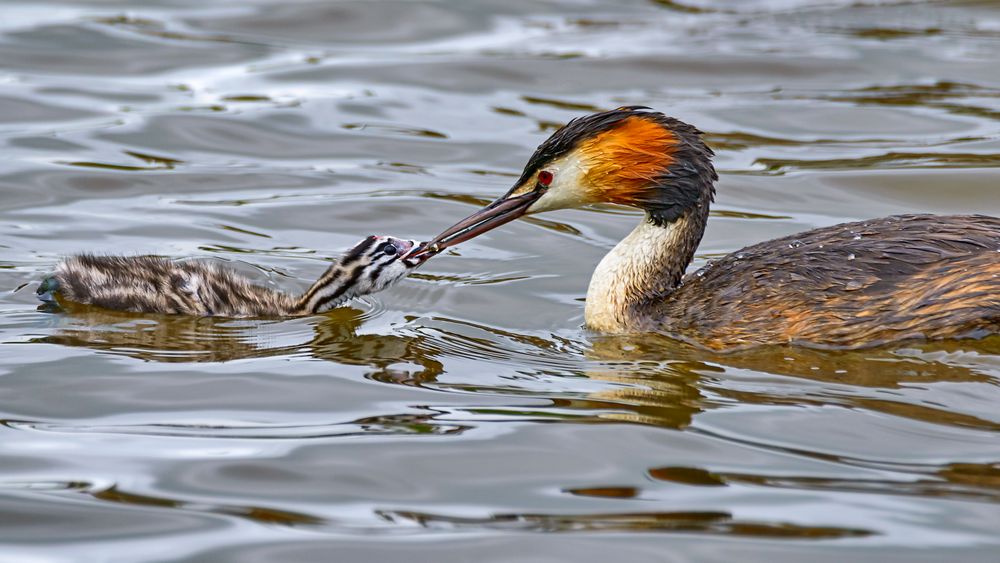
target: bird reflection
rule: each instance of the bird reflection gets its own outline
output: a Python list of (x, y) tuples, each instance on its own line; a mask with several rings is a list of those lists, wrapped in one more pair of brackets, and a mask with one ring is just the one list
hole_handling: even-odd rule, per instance
[(359, 334), (358, 329), (367, 319), (366, 312), (347, 306), (297, 322), (170, 315), (143, 315), (82, 306), (69, 306), (59, 318), (60, 326), (51, 334), (32, 340), (36, 342), (88, 348), (148, 361), (173, 363), (190, 362), (222, 362), (244, 359), (304, 355), (341, 364), (371, 367), (370, 377), (380, 381), (411, 385), (432, 381), (443, 371), (442, 363), (420, 343), (420, 338), (393, 334)]
[[(938, 405), (921, 404), (896, 397), (872, 393), (868, 389), (914, 388), (918, 391), (933, 383), (969, 383), (994, 384), (995, 378), (988, 366), (1000, 356), (1000, 336), (976, 340), (924, 343), (903, 348), (897, 346), (863, 350), (826, 350), (787, 346), (760, 347), (732, 353), (719, 353), (657, 335), (594, 338), (587, 357), (612, 364), (625, 361), (640, 365), (645, 363), (658, 366), (646, 372), (632, 370), (609, 373), (599, 370), (588, 372), (593, 378), (632, 384), (636, 387), (601, 392), (606, 399), (638, 404), (637, 397), (658, 405), (661, 410), (669, 404), (676, 408), (685, 405), (699, 409), (712, 408), (724, 403), (775, 405), (832, 404), (861, 408), (930, 423), (956, 425), (995, 431), (1000, 429), (1000, 424)], [(834, 384), (820, 390), (795, 386), (793, 381), (782, 391), (750, 390), (733, 382), (726, 374), (741, 371)], [(638, 406), (623, 419), (655, 424)], [(703, 397), (708, 389), (716, 399), (708, 400)]]
[(587, 378), (613, 384), (604, 389), (591, 392), (585, 400), (575, 400), (572, 405), (578, 408), (587, 408), (600, 411), (597, 415), (597, 420), (630, 422), (675, 429), (681, 429), (689, 426), (694, 416), (710, 407), (699, 385), (702, 375), (697, 368), (686, 363), (678, 363), (664, 366), (652, 366), (636, 369), (623, 369), (619, 366), (598, 367), (584, 371)]
[[(296, 321), (237, 320), (199, 317), (139, 315), (82, 307), (59, 317), (62, 325), (38, 342), (90, 348), (155, 362), (221, 362), (240, 359), (286, 356), (305, 356), (334, 363), (370, 368), (366, 377), (383, 383), (546, 399), (552, 403), (547, 410), (522, 411), (513, 406), (502, 414), (525, 418), (539, 417), (596, 422), (628, 422), (675, 429), (686, 428), (699, 413), (726, 404), (831, 404), (861, 408), (932, 423), (1000, 431), (1000, 424), (925, 401), (908, 400), (864, 391), (868, 389), (912, 388), (942, 382), (991, 383), (995, 380), (983, 362), (1000, 356), (1000, 337), (855, 351), (836, 351), (783, 346), (761, 347), (741, 352), (719, 353), (657, 335), (602, 336), (572, 340), (555, 337), (549, 339), (460, 321), (434, 319), (431, 326), (385, 334), (359, 333), (369, 314), (351, 307)], [(469, 377), (460, 383), (437, 381), (450, 358), (485, 360), (483, 377)], [(831, 384), (825, 387), (786, 385), (749, 386), (727, 374), (743, 371)], [(586, 390), (552, 391), (552, 387), (574, 377), (606, 383)]]
[[(360, 331), (372, 314), (356, 309), (340, 309), (321, 316), (291, 321), (241, 320), (171, 316), (142, 316), (88, 308), (57, 317), (61, 325), (36, 342), (82, 347), (158, 362), (218, 362), (251, 358), (304, 356), (337, 364), (367, 367), (367, 378), (386, 384), (428, 387), (439, 390), (510, 397), (510, 405), (485, 408), (450, 408), (437, 412), (378, 415), (355, 421), (349, 432), (461, 433), (493, 417), (544, 422), (638, 424), (676, 430), (688, 428), (701, 413), (728, 405), (829, 405), (866, 410), (937, 425), (954, 426), (997, 432), (1000, 424), (931, 398), (934, 383), (995, 384), (995, 367), (1000, 356), (1000, 337), (856, 351), (836, 351), (791, 347), (763, 347), (725, 355), (659, 336), (545, 337), (435, 317), (389, 334), (366, 334)], [(732, 484), (862, 492), (874, 488), (903, 495), (935, 495), (995, 500), (1000, 469), (997, 465), (964, 462), (913, 468), (919, 479), (858, 482), (811, 476), (717, 473), (702, 467), (653, 467), (648, 470), (649, 479), (701, 486), (728, 486)], [(396, 513), (388, 517), (433, 526), (506, 526), (514, 522), (530, 527), (565, 529), (688, 529), (699, 526), (720, 533), (788, 533), (787, 523), (742, 522), (721, 514), (693, 524), (690, 515), (601, 515), (579, 519), (557, 514), (504, 515), (466, 522), (448, 515)], [(598, 483), (565, 492), (585, 496), (642, 497), (642, 491)], [(439, 381), (448, 364), (472, 360), (480, 371)], [(864, 530), (809, 530), (796, 530), (793, 535), (858, 534)], [(524, 407), (525, 398), (547, 400), (548, 404)], [(799, 452), (807, 456), (830, 457), (824, 453)], [(446, 415), (447, 425), (435, 419)]]
[[(896, 388), (911, 382), (989, 382), (991, 377), (975, 369), (975, 356), (1000, 354), (1000, 337), (990, 337), (982, 340), (937, 342), (905, 347), (894, 346), (864, 350), (829, 350), (790, 346), (759, 347), (730, 353), (715, 352), (657, 335), (635, 335), (619, 337), (601, 337), (593, 340), (590, 357), (606, 361), (656, 362), (668, 360), (677, 368), (720, 373), (731, 368), (865, 387)], [(962, 356), (966, 356), (972, 362), (962, 362)], [(941, 361), (953, 356), (954, 361)]]

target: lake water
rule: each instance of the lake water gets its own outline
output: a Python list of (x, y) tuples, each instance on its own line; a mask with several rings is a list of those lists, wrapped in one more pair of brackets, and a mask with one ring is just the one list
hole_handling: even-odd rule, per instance
[(439, 256), (398, 287), (325, 316), (283, 321), (193, 319), (89, 312), (53, 314), (37, 310), (34, 287), (68, 253), (90, 251), (219, 259), (274, 286), (301, 291), (344, 249), (371, 232), (427, 239), (510, 187), (534, 147), (560, 124), (585, 113), (631, 103), (651, 106), (706, 130), (721, 174), (713, 217), (694, 266), (749, 244), (819, 226), (903, 212), (1000, 214), (1000, 1), (757, 0), (372, 2), (7, 0), (0, 13), (0, 561), (625, 561), (1000, 561), (1000, 337), (842, 353), (777, 348), (720, 356), (654, 337), (606, 338), (583, 329), (583, 297), (594, 264), (641, 218), (634, 210), (613, 207), (559, 212), (512, 223)]

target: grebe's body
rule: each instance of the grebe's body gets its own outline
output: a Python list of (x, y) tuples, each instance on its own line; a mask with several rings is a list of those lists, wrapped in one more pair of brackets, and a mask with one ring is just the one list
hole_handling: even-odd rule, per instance
[(573, 120), (540, 145), (514, 187), (505, 196), (450, 228), (417, 252), (431, 255), (523, 215), (602, 202), (637, 206), (646, 212), (644, 220), (598, 264), (587, 292), (585, 319), (588, 327), (605, 332), (659, 331), (716, 349), (790, 343), (845, 348), (869, 346), (910, 338), (941, 338), (977, 336), (1000, 331), (1000, 219), (983, 216), (899, 216), (827, 227), (751, 246), (711, 263), (699, 272), (684, 277), (704, 232), (717, 178), (711, 159), (713, 154), (694, 127), (642, 107), (626, 107)]
[(415, 242), (396, 238), (371, 236), (362, 241), (341, 257), (302, 295), (292, 295), (257, 285), (252, 280), (216, 263), (201, 261), (176, 262), (154, 256), (136, 256), (132, 257), (81, 255), (72, 257), (60, 263), (55, 273), (39, 286), (38, 295), (43, 301), (54, 301), (57, 294), (60, 300), (129, 312), (231, 317), (276, 317), (301, 316), (321, 313), (338, 306), (351, 298), (380, 291), (409, 274), (422, 261), (408, 258), (407, 253), (415, 247)]
[[(629, 246), (630, 239), (610, 253), (601, 266), (613, 261), (617, 269), (602, 267), (596, 271), (587, 298), (587, 322), (592, 328), (608, 332), (657, 331), (716, 349), (728, 349), (775, 343), (807, 344), (840, 348), (869, 346), (911, 338), (931, 339), (981, 336), (1000, 330), (1000, 219), (982, 216), (901, 215), (813, 230), (751, 246), (714, 261), (667, 289), (637, 282), (651, 277), (658, 265), (648, 259), (658, 253), (649, 252), (628, 263), (637, 248)], [(676, 268), (667, 244), (661, 272)], [(628, 268), (638, 275), (626, 277), (614, 274)], [(660, 228), (642, 224), (639, 233)]]

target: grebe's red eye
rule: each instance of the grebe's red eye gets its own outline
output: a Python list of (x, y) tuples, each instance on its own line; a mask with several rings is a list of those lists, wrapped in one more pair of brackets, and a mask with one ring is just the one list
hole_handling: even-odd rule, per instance
[(553, 174), (548, 171), (540, 171), (537, 176), (537, 180), (539, 184), (547, 188), (551, 183), (553, 179)]

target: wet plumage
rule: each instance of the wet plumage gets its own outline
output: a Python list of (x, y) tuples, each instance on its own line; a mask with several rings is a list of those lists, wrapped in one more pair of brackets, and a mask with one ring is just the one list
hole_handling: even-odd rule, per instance
[(901, 215), (813, 230), (751, 246), (729, 255), (684, 278), (681, 284), (650, 305), (654, 328), (719, 349), (777, 342), (808, 343), (843, 348), (874, 345), (912, 338), (932, 339), (980, 336), (1000, 331), (1000, 219), (984, 216)]
[(983, 216), (896, 216), (818, 229), (751, 246), (724, 257), (693, 275), (684, 275), (703, 236), (718, 179), (711, 161), (713, 154), (696, 128), (643, 107), (627, 107), (574, 119), (538, 147), (515, 185), (504, 196), (450, 228), (424, 246), (422, 252), (433, 254), (524, 215), (609, 201), (640, 208), (647, 214), (637, 227), (605, 256), (596, 268), (588, 289), (585, 319), (589, 328), (608, 333), (658, 331), (720, 351), (766, 344), (800, 344), (823, 347), (856, 348), (915, 338), (975, 337), (1000, 331), (1000, 219)]
[(248, 278), (213, 261), (172, 261), (158, 256), (100, 256), (88, 254), (70, 257), (59, 264), (54, 274), (39, 286), (38, 293), (41, 300), (50, 301), (56, 299), (128, 312), (234, 317), (271, 317), (300, 316), (324, 312), (354, 297), (380, 291), (409, 274), (421, 262), (405, 256), (414, 246), (414, 242), (388, 237), (370, 236), (342, 256), (302, 295), (292, 295), (258, 285)]

